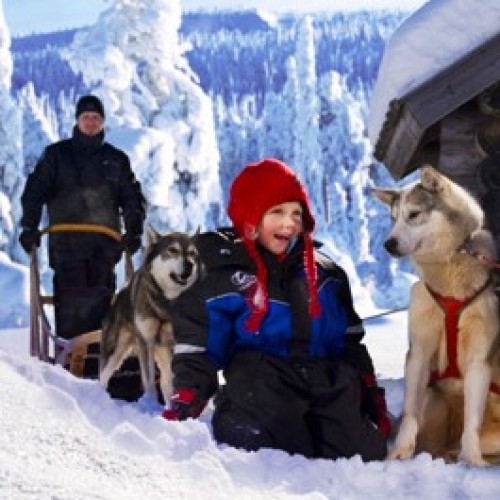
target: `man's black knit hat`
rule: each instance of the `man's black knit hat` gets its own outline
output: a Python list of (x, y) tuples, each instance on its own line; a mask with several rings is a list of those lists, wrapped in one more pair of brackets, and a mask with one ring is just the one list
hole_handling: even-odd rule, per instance
[(93, 95), (85, 95), (80, 98), (77, 103), (75, 115), (75, 118), (78, 118), (82, 113), (87, 112), (95, 112), (100, 114), (103, 119), (105, 119), (105, 114), (103, 105), (100, 99)]

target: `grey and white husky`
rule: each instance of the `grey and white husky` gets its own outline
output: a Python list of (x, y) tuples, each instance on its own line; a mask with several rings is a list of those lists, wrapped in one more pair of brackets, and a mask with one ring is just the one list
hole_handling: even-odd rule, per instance
[(100, 362), (99, 381), (106, 388), (112, 375), (131, 354), (137, 355), (140, 363), (141, 379), (145, 394), (156, 397), (155, 376), (155, 362), (160, 372), (160, 387), (165, 402), (169, 402), (172, 391), (172, 380), (171, 363), (174, 341), (171, 320), (172, 305), (177, 297), (200, 279), (202, 272), (202, 264), (193, 237), (181, 232), (171, 232), (163, 236), (148, 226), (146, 230), (147, 242), (143, 265), (133, 274), (128, 283), (117, 295), (103, 323)]

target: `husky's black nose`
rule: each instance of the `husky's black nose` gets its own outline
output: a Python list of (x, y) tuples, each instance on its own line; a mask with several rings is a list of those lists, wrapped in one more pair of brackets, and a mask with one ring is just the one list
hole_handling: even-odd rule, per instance
[(384, 246), (387, 252), (392, 255), (399, 255), (398, 246), (398, 242), (396, 238), (392, 237), (385, 241)]
[(193, 269), (193, 263), (190, 261), (186, 261), (184, 262), (183, 271), (180, 278), (185, 279), (186, 279), (190, 277), (192, 273)]

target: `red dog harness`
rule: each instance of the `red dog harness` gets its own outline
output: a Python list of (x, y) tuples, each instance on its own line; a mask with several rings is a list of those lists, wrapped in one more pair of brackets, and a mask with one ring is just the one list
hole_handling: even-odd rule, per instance
[[(429, 383), (432, 384), (440, 380), (448, 378), (461, 378), (462, 375), (458, 366), (457, 360), (458, 323), (461, 314), (466, 307), (490, 285), (489, 278), (482, 287), (471, 296), (461, 300), (450, 297), (442, 296), (433, 290), (426, 284), (427, 289), (431, 295), (443, 311), (445, 315), (445, 324), (448, 364), (442, 374), (437, 370), (431, 371)], [(500, 394), (500, 385), (491, 382), (490, 387), (490, 391)]]

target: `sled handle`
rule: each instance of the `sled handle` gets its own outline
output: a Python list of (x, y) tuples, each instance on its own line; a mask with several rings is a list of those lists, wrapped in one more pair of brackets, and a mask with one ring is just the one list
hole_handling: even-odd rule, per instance
[(47, 227), (41, 230), (41, 234), (53, 233), (58, 232), (91, 232), (103, 234), (115, 240), (116, 241), (120, 242), (122, 238), (121, 234), (114, 230), (108, 227), (102, 225), (94, 224), (60, 223), (62, 224), (55, 224)]
[[(62, 223), (49, 226), (41, 230), (41, 234), (46, 234), (60, 232), (89, 232), (103, 234), (118, 242), (122, 240), (122, 235), (118, 232), (106, 226), (95, 224), (73, 223)], [(125, 274), (128, 281), (133, 273), (133, 265), (132, 258), (129, 252), (125, 250)]]

